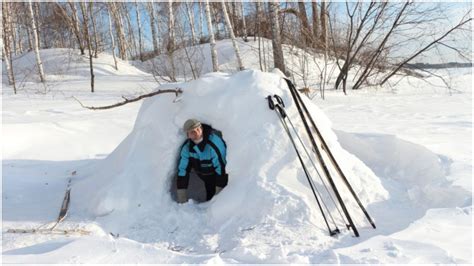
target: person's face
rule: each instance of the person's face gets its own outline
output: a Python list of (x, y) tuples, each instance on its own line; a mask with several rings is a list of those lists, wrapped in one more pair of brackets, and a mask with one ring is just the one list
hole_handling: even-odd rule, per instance
[(187, 137), (193, 141), (194, 142), (196, 142), (202, 138), (203, 131), (201, 126), (198, 127), (187, 131)]

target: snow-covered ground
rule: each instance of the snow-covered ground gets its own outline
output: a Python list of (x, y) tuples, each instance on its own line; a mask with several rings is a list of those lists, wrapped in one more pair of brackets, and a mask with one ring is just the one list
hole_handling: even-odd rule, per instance
[[(92, 111), (82, 108), (72, 95), (87, 105), (106, 105), (140, 93), (149, 92), (159, 87), (152, 76), (124, 62), (119, 63), (119, 72), (113, 69), (111, 56), (102, 55), (98, 62), (95, 94), (90, 93), (86, 59), (66, 50), (43, 50), (48, 83), (46, 88), (38, 84), (33, 75), (24, 75), (20, 93), (14, 96), (4, 77), (2, 87), (2, 258), (5, 263), (472, 263), (472, 75), (470, 69), (452, 71), (450, 77), (456, 92), (452, 95), (434, 85), (440, 81), (433, 79), (428, 83), (414, 79), (403, 79), (391, 88), (368, 89), (343, 95), (338, 91), (328, 91), (324, 101), (316, 97), (308, 105), (343, 170), (377, 225), (375, 230), (370, 227), (345, 189), (341, 190), (361, 235), (358, 239), (344, 228), (335, 209), (329, 205), (342, 233), (335, 237), (329, 236), (294, 151), (275, 113), (269, 110), (264, 98), (269, 94), (280, 94), (287, 105), (287, 110), (302, 136), (304, 132), (287, 87), (277, 74), (248, 70), (234, 74), (218, 73), (206, 74), (196, 81), (164, 85), (160, 88), (183, 87), (184, 93), (178, 102), (172, 94), (159, 95), (144, 101), (105, 111)], [(198, 204), (191, 201), (181, 206), (172, 201), (169, 191), (176, 161), (177, 150), (184, 138), (180, 125), (189, 117), (196, 117), (222, 130), (229, 148), (228, 155), (229, 186), (208, 203)], [(56, 219), (70, 176), (73, 182), (70, 215), (57, 227), (61, 229), (87, 229), (91, 235), (14, 234), (5, 232), (11, 228), (37, 228)], [(33, 56), (29, 54), (17, 60), (17, 73), (32, 72)], [(228, 41), (218, 43), (222, 57), (231, 59)], [(247, 64), (257, 69), (258, 57), (247, 55)], [(223, 59), (223, 69), (232, 64), (231, 60)], [(322, 191), (321, 183), (314, 174), (317, 186)]]

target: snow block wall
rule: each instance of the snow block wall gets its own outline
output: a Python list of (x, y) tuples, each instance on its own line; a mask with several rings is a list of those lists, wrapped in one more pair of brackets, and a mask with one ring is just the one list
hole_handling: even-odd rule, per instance
[[(82, 177), (75, 182), (72, 191), (72, 212), (88, 219), (93, 219), (108, 232), (118, 233), (132, 239), (145, 242), (159, 242), (172, 237), (174, 242), (184, 246), (191, 244), (198, 245), (204, 234), (217, 236), (215, 242), (226, 238), (226, 245), (232, 245), (232, 235), (241, 230), (261, 224), (270, 224), (284, 235), (284, 228), (302, 228), (311, 227), (314, 234), (323, 236), (327, 234), (322, 218), (289, 138), (283, 129), (276, 113), (268, 108), (266, 95), (280, 94), (286, 104), (286, 109), (301, 136), (305, 136), (304, 129), (286, 84), (279, 75), (252, 70), (246, 70), (235, 74), (211, 73), (188, 83), (167, 84), (159, 89), (182, 88), (184, 92), (179, 101), (174, 102), (175, 96), (171, 94), (163, 94), (144, 100), (133, 130), (107, 158), (88, 168), (81, 171)], [(191, 201), (180, 205), (173, 201), (170, 193), (171, 181), (175, 175), (179, 149), (186, 138), (181, 126), (188, 118), (196, 118), (222, 131), (228, 147), (227, 168), (229, 175), (229, 185), (209, 202), (199, 204)], [(387, 193), (371, 170), (357, 158), (341, 148), (326, 116), (310, 101), (305, 102), (346, 175), (365, 206), (387, 198)], [(340, 179), (335, 179), (356, 223), (367, 225), (365, 219)], [(313, 171), (317, 186), (322, 191), (321, 183)], [(334, 207), (328, 206), (335, 213)]]

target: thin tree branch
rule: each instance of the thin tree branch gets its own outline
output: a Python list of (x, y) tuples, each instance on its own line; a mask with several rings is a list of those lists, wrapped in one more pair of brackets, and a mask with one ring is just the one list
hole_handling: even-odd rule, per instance
[(124, 105), (129, 103), (138, 101), (142, 99), (154, 96), (159, 94), (166, 93), (175, 93), (177, 98), (182, 92), (183, 92), (181, 88), (175, 88), (177, 89), (172, 89), (160, 90), (150, 93), (141, 95), (137, 97), (132, 99), (128, 99), (123, 96), (121, 97), (126, 100), (112, 105), (95, 107), (93, 106), (86, 106), (76, 98), (73, 96), (74, 99), (84, 108), (86, 108), (92, 110), (102, 110), (109, 109)]
[(439, 42), (439, 44), (453, 50), (461, 57), (467, 61), (470, 61), (470, 58), (469, 58), (465, 55), (458, 49), (449, 45), (446, 44), (442, 42)]
[(451, 33), (453, 31), (459, 28), (465, 24), (473, 20), (470, 18), (463, 21), (462, 21), (452, 28), (446, 32), (438, 38), (434, 40), (423, 48), (405, 60), (401, 63), (391, 72), (384, 78), (380, 84), (381, 85), (382, 85), (390, 78), (394, 75), (406, 64), (416, 57), (430, 48), (434, 45), (438, 43)]

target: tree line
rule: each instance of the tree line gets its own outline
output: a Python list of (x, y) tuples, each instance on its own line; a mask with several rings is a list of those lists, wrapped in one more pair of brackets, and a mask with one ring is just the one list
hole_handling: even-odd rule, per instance
[[(170, 81), (176, 81), (178, 64), (175, 51), (184, 50), (187, 58), (192, 57), (188, 53), (189, 47), (210, 43), (213, 71), (220, 71), (215, 41), (227, 38), (231, 39), (237, 61), (237, 70), (245, 69), (238, 45), (250, 40), (257, 41), (260, 69), (266, 70), (262, 63), (268, 61), (265, 51), (273, 53), (273, 66), (289, 76), (299, 76), (306, 85), (307, 76), (305, 66), (310, 60), (318, 65), (319, 87), (323, 98), (325, 87), (333, 77), (335, 89), (342, 89), (345, 94), (348, 86), (353, 89), (385, 83), (390, 78), (405, 71), (405, 67), (420, 55), (439, 46), (448, 47), (465, 57), (468, 52), (446, 41), (457, 31), (470, 31), (471, 12), (467, 12), (459, 21), (440, 32), (423, 30), (446, 19), (446, 13), (439, 5), (413, 2), (325, 2), (321, 1), (301, 2), (211, 2), (207, 1), (197, 2), (74, 2), (70, 1), (44, 2), (2, 2), (2, 59), (5, 63), (9, 83), (16, 90), (12, 58), (30, 50), (35, 53), (38, 76), (41, 82), (46, 82), (39, 50), (51, 48), (74, 48), (90, 60), (91, 92), (94, 92), (94, 60), (100, 53), (107, 52), (114, 56), (114, 68), (118, 70), (117, 59), (146, 61), (160, 55), (168, 58), (169, 66), (165, 73)], [(299, 70), (289, 69), (285, 63), (285, 47), (296, 48), (304, 52)], [(189, 61), (193, 79), (199, 76), (196, 66)], [(396, 52), (408, 45), (415, 47), (412, 51)], [(271, 40), (271, 47), (265, 47), (265, 39)], [(327, 69), (332, 64), (337, 69)]]

